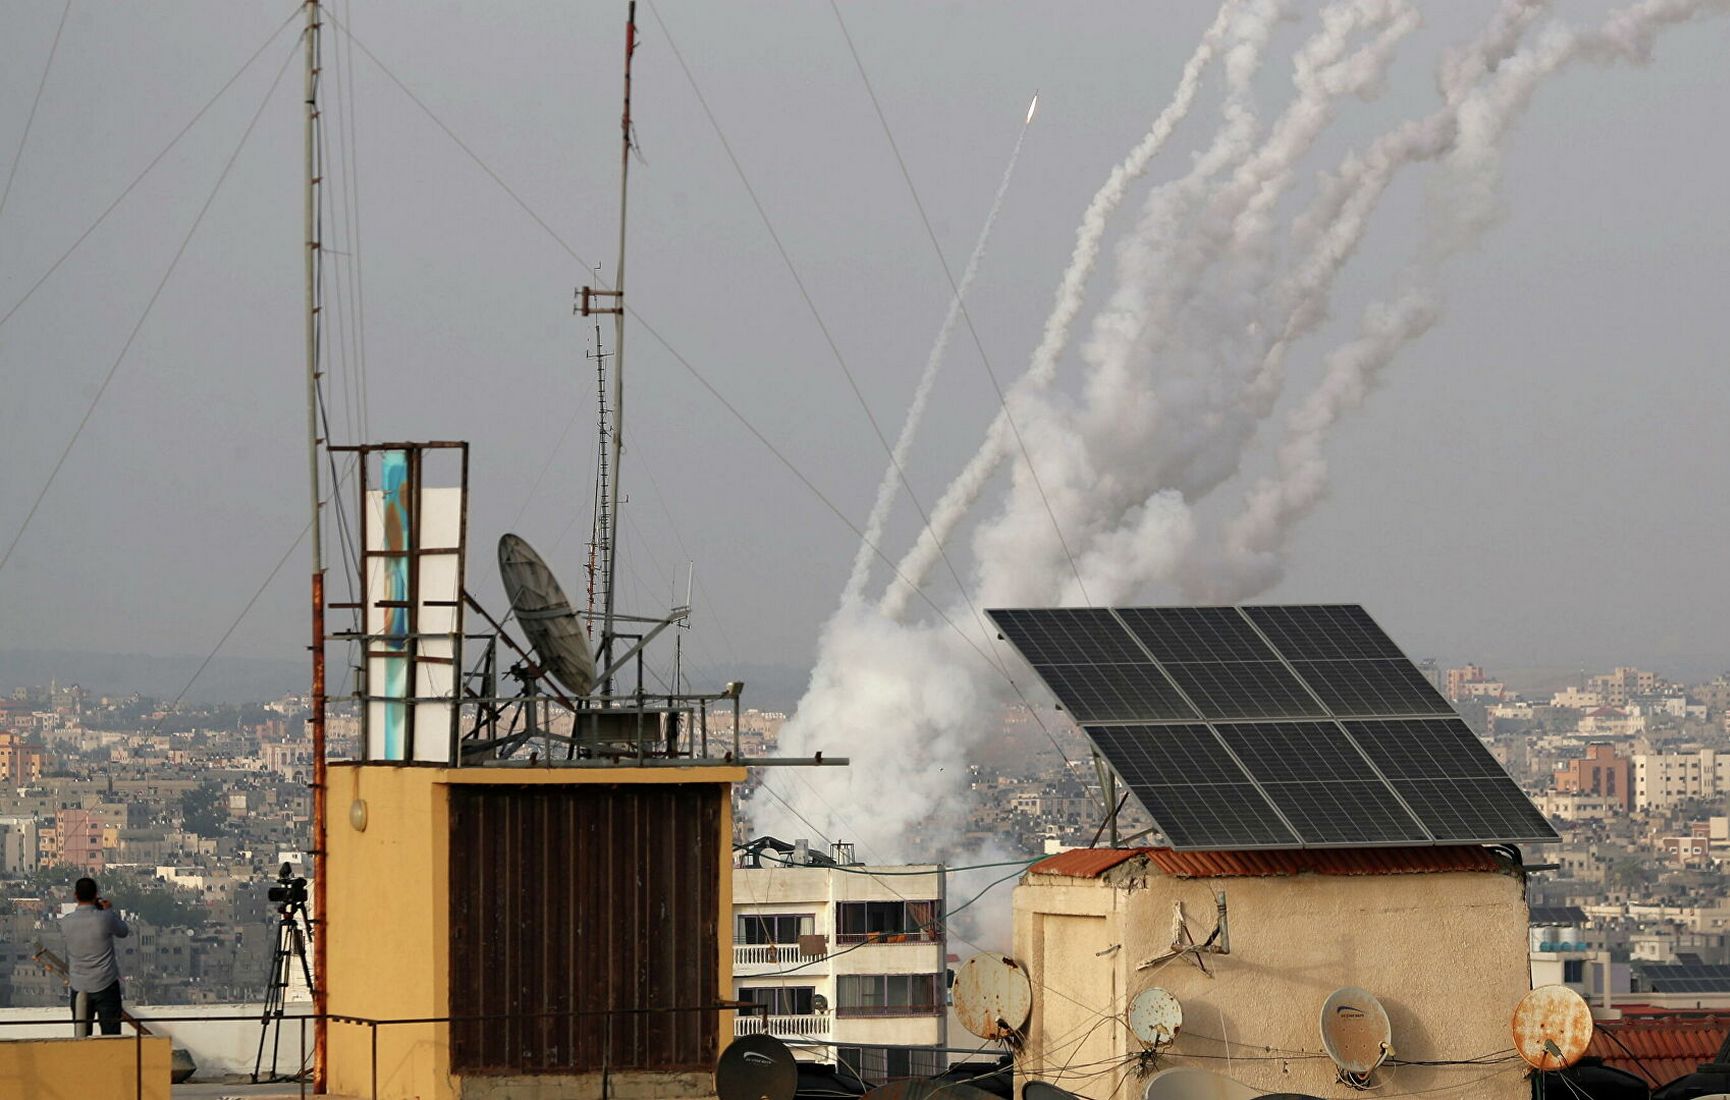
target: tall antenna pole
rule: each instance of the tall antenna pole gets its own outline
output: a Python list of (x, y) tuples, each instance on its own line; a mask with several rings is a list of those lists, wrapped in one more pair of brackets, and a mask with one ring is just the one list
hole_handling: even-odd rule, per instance
[(317, 155), (320, 0), (305, 0), (305, 191), (304, 195), (305, 267), (305, 344), (311, 540), (313, 565), (311, 581), (311, 676), (310, 727), (312, 766), (312, 797), (313, 929), (314, 1092), (324, 1092), (327, 1074), (326, 971), (326, 736), (324, 588), (325, 572), (321, 524), (318, 343), (320, 302), (317, 203), (321, 177)]
[[(614, 635), (616, 536), (624, 436), (624, 367), (626, 244), (629, 165), (632, 151), (631, 92), (632, 64), (635, 48), (635, 18), (636, 0), (629, 0), (627, 15), (621, 130), (621, 164), (619, 198), (619, 236), (616, 273), (613, 290), (616, 300), (613, 370), (614, 394), (608, 510), (611, 525), (605, 563), (606, 569), (602, 642), (602, 667), (611, 665)], [(611, 694), (611, 682), (602, 685), (603, 694)]]

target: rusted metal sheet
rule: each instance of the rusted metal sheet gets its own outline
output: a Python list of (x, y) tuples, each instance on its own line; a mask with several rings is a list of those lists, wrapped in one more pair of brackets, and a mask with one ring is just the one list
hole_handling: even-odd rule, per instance
[(451, 1017), (492, 1017), (451, 1023), (452, 1070), (458, 1073), (563, 1074), (602, 1070), (710, 1070), (717, 1056), (721, 813), (723, 784), (477, 786), (451, 787)]

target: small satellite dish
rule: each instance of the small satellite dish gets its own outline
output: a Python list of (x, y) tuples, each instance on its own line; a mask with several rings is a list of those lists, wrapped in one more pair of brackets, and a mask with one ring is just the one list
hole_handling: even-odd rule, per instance
[(979, 954), (968, 959), (957, 972), (953, 988), (953, 1001), (957, 1016), (964, 1027), (975, 1036), (990, 1040), (1005, 1040), (1019, 1035), (1030, 1017), (1032, 1005), (1032, 989), (1026, 971), (1010, 958), (989, 954)]
[(1380, 1065), (1391, 1051), (1391, 1030), (1388, 1016), (1376, 997), (1361, 988), (1345, 987), (1331, 993), (1322, 1006), (1320, 1028), (1324, 1049), (1343, 1073), (1363, 1078)]
[(716, 1097), (720, 1100), (794, 1100), (798, 1084), (798, 1069), (794, 1057), (782, 1041), (769, 1034), (755, 1034), (736, 1038), (722, 1054), (715, 1070)]
[(1143, 1092), (1144, 1100), (1257, 1100), (1265, 1094), (1256, 1089), (1214, 1072), (1193, 1067), (1179, 1067), (1156, 1072), (1149, 1080)]
[(1540, 1070), (1557, 1070), (1572, 1066), (1585, 1055), (1594, 1027), (1589, 1005), (1577, 992), (1563, 985), (1548, 985), (1533, 989), (1520, 1000), (1513, 1014), (1511, 1028), (1515, 1048), (1527, 1063)]
[(501, 578), (507, 597), (544, 670), (577, 696), (587, 695), (594, 685), (594, 657), (584, 628), (551, 570), (524, 539), (508, 532), (499, 539), (498, 552)]
[(1127, 1015), (1131, 1031), (1143, 1042), (1157, 1046), (1173, 1043), (1182, 1025), (1183, 1017), (1181, 1004), (1175, 996), (1160, 987), (1150, 987), (1137, 994), (1132, 1001)]

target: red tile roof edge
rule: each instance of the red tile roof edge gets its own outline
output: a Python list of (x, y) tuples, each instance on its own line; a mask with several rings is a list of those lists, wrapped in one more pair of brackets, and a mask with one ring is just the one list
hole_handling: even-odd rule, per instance
[(1193, 878), (1264, 877), (1310, 873), (1326, 875), (1351, 876), (1464, 872), (1492, 873), (1512, 870), (1512, 863), (1490, 849), (1474, 845), (1377, 848), (1309, 849), (1258, 851), (1177, 851), (1165, 848), (1105, 849), (1076, 849), (1056, 855), (1031, 866), (1028, 873), (1093, 879), (1137, 856), (1144, 856), (1168, 876)]
[(1587, 1050), (1588, 1056), (1600, 1058), (1604, 1064), (1644, 1077), (1654, 1088), (1696, 1071), (1700, 1064), (1712, 1063), (1730, 1031), (1730, 1017), (1720, 1012), (1695, 1017), (1643, 1016), (1598, 1022)]

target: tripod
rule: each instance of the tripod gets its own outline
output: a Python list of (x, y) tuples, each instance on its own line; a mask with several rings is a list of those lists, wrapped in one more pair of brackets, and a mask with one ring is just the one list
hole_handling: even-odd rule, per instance
[[(284, 1076), (277, 1073), (278, 1052), (287, 993), (294, 970), (292, 961), (298, 957), (300, 971), (310, 991), (314, 986), (306, 949), (309, 924), (304, 889), (284, 892), (290, 894), (278, 906), (279, 921), (261, 1020), (261, 1030), (254, 1070), (251, 1076), (252, 1083), (296, 1080), (306, 1072), (303, 1064), (293, 1075)], [(266, 1038), (270, 1039), (271, 1067), (268, 1075), (262, 1071)]]

